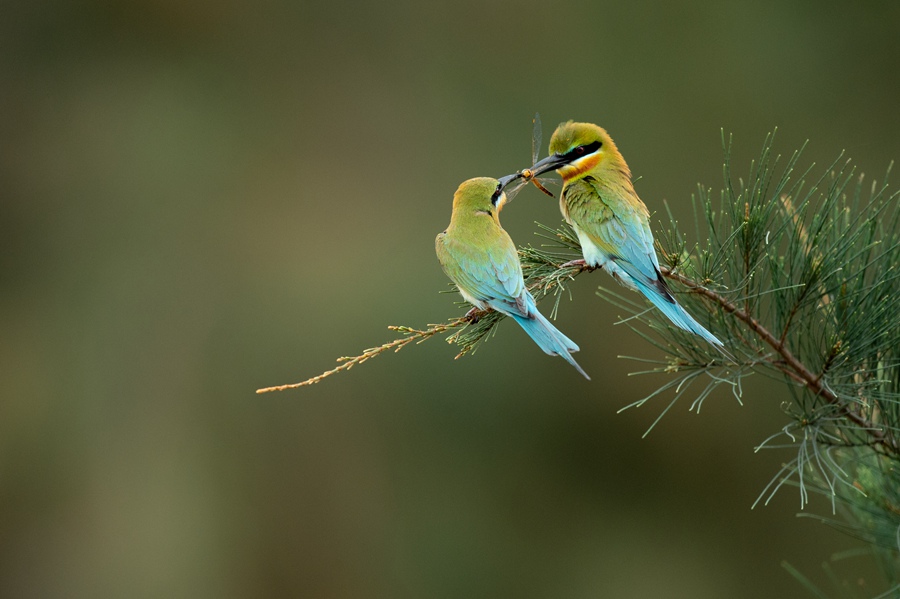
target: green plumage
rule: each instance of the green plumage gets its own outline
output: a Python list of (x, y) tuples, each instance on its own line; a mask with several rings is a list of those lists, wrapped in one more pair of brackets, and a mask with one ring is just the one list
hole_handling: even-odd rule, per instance
[(491, 197), (497, 186), (496, 179), (473, 179), (463, 184), (454, 199), (454, 206), (450, 226), (436, 238), (436, 253), (445, 273), (456, 283), (466, 300), (482, 309), (488, 308), (487, 302), (494, 300), (507, 304), (511, 310), (522, 311), (519, 300), (524, 288), (523, 276), (514, 242), (499, 223), (498, 214), (500, 209), (491, 202)]
[(447, 229), (436, 237), (436, 253), (443, 270), (457, 286), (465, 300), (482, 310), (492, 309), (511, 317), (520, 325), (545, 353), (562, 356), (584, 376), (589, 378), (571, 356), (571, 352), (578, 351), (578, 346), (560, 332), (538, 312), (533, 298), (525, 286), (515, 244), (499, 223), (499, 212), (507, 199), (498, 180), (487, 178), (475, 178), (462, 183), (454, 196), (451, 222)]
[(534, 177), (553, 168), (562, 176), (564, 184), (560, 200), (561, 213), (578, 235), (586, 265), (602, 268), (624, 285), (642, 293), (676, 325), (700, 336), (720, 349), (723, 344), (678, 304), (660, 272), (649, 222), (649, 211), (634, 190), (630, 169), (608, 133), (596, 124), (569, 122), (560, 125), (553, 134), (550, 144), (550, 156), (529, 168)]
[(561, 200), (565, 219), (581, 234), (587, 236), (594, 245), (608, 256), (627, 261), (649, 279), (656, 279), (658, 275), (658, 263), (653, 243), (653, 237), (649, 225), (649, 215), (645, 206), (629, 188), (621, 185), (613, 186), (602, 183), (589, 176), (577, 180), (565, 186)]

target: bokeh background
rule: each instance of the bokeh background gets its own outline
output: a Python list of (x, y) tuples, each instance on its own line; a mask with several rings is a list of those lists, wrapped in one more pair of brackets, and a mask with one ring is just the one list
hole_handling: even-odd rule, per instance
[[(809, 519), (796, 519), (800, 497), (788, 487), (766, 508), (749, 507), (789, 453), (753, 453), (753, 446), (785, 424), (782, 388), (750, 379), (743, 408), (724, 392), (709, 398), (699, 416), (677, 405), (647, 439), (640, 438), (664, 402), (618, 414), (616, 410), (654, 390), (663, 379), (627, 376), (641, 365), (616, 358), (619, 353), (654, 358), (659, 353), (624, 326), (614, 326), (619, 313), (593, 294), (606, 275), (581, 276), (557, 323), (582, 346), (578, 359), (595, 380), (586, 382), (561, 360), (544, 356), (509, 322), (474, 356), (454, 361), (455, 350), (437, 339), (390, 354), (304, 390), (257, 397), (257, 387), (299, 381), (333, 367), (334, 359), (391, 340), (388, 324), (424, 326), (462, 313), (433, 254), (433, 237), (449, 223), (451, 194), (464, 178), (504, 175), (529, 163), (532, 113), (542, 113), (546, 141), (557, 122), (572, 118), (600, 123), (610, 131), (640, 180), (639, 193), (655, 212), (667, 198), (676, 214), (687, 220), (695, 184), (721, 185), (721, 127), (735, 135), (735, 173), (746, 173), (767, 132), (778, 126), (777, 150), (787, 154), (809, 138), (805, 161), (828, 165), (844, 148), (863, 172), (878, 177), (900, 153), (900, 3), (887, 1), (627, 2), (331, 2), (200, 0), (11, 0), (0, 7), (0, 597), (643, 597), (740, 598), (805, 596), (801, 586), (779, 566), (784, 559), (827, 588), (821, 563), (859, 543)], [(559, 223), (557, 204), (529, 189), (502, 214), (514, 240), (537, 243), (534, 221)], [(837, 562), (839, 578), (864, 595), (882, 587), (865, 557)], [(828, 514), (828, 503), (818, 498), (810, 512)]]

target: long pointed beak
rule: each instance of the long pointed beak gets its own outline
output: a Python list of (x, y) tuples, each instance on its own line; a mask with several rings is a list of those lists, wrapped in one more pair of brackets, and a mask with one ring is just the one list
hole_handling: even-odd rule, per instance
[(504, 188), (514, 181), (522, 177), (521, 173), (516, 173), (499, 178), (498, 180), (502, 189)]
[(533, 178), (549, 171), (557, 169), (568, 164), (566, 158), (559, 154), (552, 154), (532, 166), (530, 170)]

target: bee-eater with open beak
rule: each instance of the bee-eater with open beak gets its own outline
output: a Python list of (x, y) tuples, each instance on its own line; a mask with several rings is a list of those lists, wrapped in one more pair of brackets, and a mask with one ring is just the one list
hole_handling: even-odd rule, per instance
[(534, 177), (555, 169), (564, 181), (559, 205), (565, 220), (573, 227), (581, 244), (585, 264), (592, 267), (601, 267), (625, 286), (641, 292), (677, 326), (698, 335), (719, 349), (723, 343), (701, 325), (677, 303), (661, 274), (649, 222), (649, 211), (634, 190), (630, 169), (608, 133), (596, 124), (569, 122), (560, 125), (552, 135), (549, 148), (550, 155), (533, 166), (526, 177)]
[(579, 350), (578, 346), (558, 330), (538, 312), (534, 299), (525, 286), (516, 248), (510, 237), (500, 224), (499, 213), (508, 198), (502, 187), (521, 176), (517, 174), (500, 179), (474, 178), (462, 183), (454, 194), (450, 226), (436, 237), (436, 253), (444, 272), (457, 286), (463, 298), (480, 310), (493, 309), (514, 319), (545, 353), (562, 357), (589, 379), (587, 375), (570, 354)]

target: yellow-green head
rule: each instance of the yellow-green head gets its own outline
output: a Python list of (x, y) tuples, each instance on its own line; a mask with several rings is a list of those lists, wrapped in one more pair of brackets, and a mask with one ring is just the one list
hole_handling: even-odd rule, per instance
[(508, 200), (507, 194), (502, 189), (519, 175), (512, 175), (499, 179), (484, 177), (473, 178), (463, 182), (458, 188), (454, 195), (453, 202), (452, 222), (461, 219), (468, 219), (478, 216), (489, 216), (499, 223), (498, 214)]
[(599, 179), (618, 177), (631, 178), (630, 170), (609, 134), (602, 128), (594, 124), (569, 121), (559, 125), (551, 137), (549, 148), (550, 155), (532, 167), (533, 177), (551, 170), (557, 170), (566, 184), (589, 175)]

